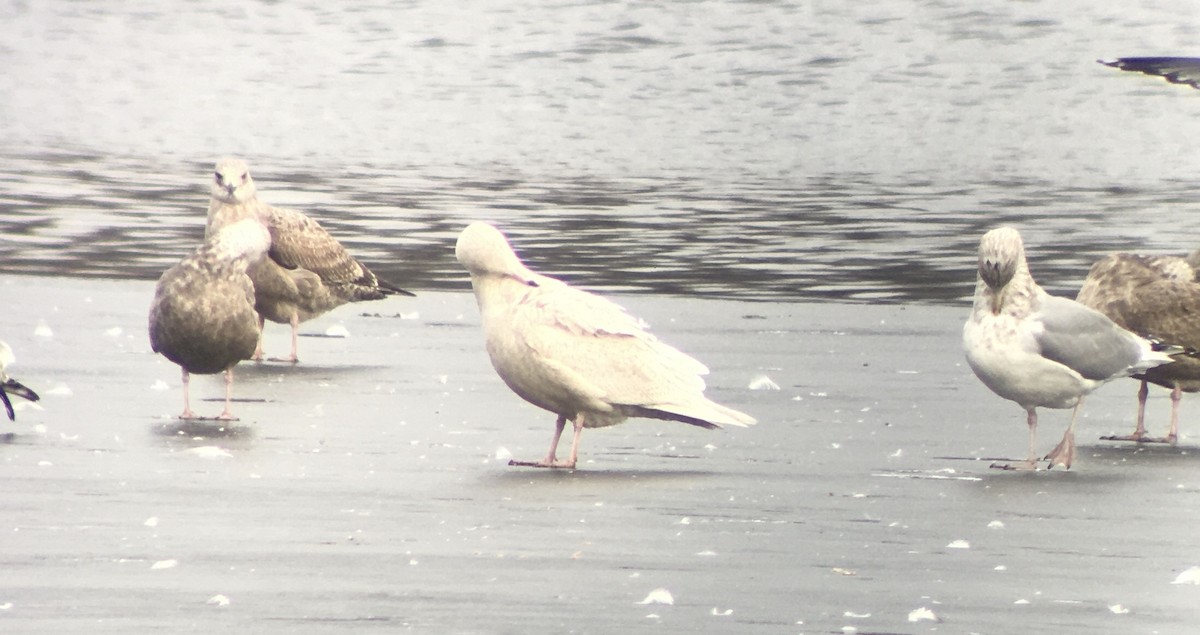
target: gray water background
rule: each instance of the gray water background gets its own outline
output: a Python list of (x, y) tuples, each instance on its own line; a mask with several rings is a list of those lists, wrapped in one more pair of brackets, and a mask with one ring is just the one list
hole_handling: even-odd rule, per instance
[(0, 272), (42, 275), (153, 279), (201, 240), (210, 165), (227, 153), (247, 158), (266, 201), (300, 208), (317, 218), (383, 277), (415, 289), (466, 289), (467, 283), (451, 249), (457, 232), (471, 219), (498, 222), (533, 268), (597, 289), (751, 299), (953, 303), (971, 295), (977, 237), (992, 226), (1011, 222), (1024, 232), (1035, 276), (1052, 292), (1073, 295), (1093, 260), (1115, 249), (1171, 254), (1195, 249), (1200, 92), (1101, 66), (1094, 60), (1124, 55), (1199, 54), (1200, 3), (994, 2), (427, 2), (4, 2), (0, 14)]

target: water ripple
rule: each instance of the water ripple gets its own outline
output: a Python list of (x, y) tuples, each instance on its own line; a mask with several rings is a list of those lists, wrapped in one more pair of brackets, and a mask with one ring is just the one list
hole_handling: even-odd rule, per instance
[[(476, 175), (428, 175), (367, 167), (340, 174), (304, 168), (255, 172), (263, 199), (275, 204), (298, 207), (313, 215), (383, 277), (413, 289), (466, 289), (467, 281), (452, 252), (457, 233), (470, 221), (484, 219), (499, 224), (531, 267), (594, 289), (761, 300), (827, 300), (883, 302), (960, 302), (972, 293), (974, 250), (979, 235), (996, 224), (1012, 223), (1024, 228), (1035, 275), (1052, 291), (1072, 295), (1092, 262), (1104, 253), (1176, 242), (1184, 252), (1188, 243), (1142, 225), (1134, 211), (1176, 204), (1191, 184), (1166, 184), (1161, 188), (1058, 189), (1046, 182), (1003, 180), (970, 187), (942, 187), (926, 180), (886, 184), (866, 175), (730, 184), (718, 188), (690, 179), (575, 179), (536, 183), (509, 173), (487, 181)], [(194, 247), (203, 235), (208, 165), (157, 166), (71, 154), (3, 157), (11, 167), (0, 181), (0, 259), (6, 271), (35, 275), (153, 279)], [(1177, 236), (1195, 235), (1197, 221), (1181, 218)]]

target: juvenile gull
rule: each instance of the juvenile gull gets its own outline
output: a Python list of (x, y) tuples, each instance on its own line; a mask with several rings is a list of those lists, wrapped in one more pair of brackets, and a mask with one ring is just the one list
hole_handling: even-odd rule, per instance
[(1152, 349), (1151, 343), (1116, 325), (1106, 316), (1073, 300), (1048, 295), (1033, 279), (1029, 272), (1020, 235), (1016, 230), (1005, 226), (988, 232), (981, 239), (978, 258), (978, 276), (972, 311), (963, 331), (963, 344), (968, 363), (981, 381), (997, 395), (1015, 402), (1026, 410), (1030, 438), (1027, 459), (1019, 468), (1036, 469), (1037, 407), (1075, 408), (1062, 440), (1046, 458), (1051, 468), (1058, 463), (1069, 469), (1074, 457), (1074, 427), (1083, 396), (1109, 380), (1138, 373), (1173, 360), (1166, 354)]
[[(1093, 265), (1077, 297), (1078, 301), (1103, 313), (1119, 325), (1141, 336), (1181, 347), (1189, 351), (1200, 350), (1200, 282), (1197, 278), (1197, 267), (1200, 262), (1200, 251), (1187, 257), (1167, 256), (1146, 256), (1124, 253), (1109, 255)], [(1174, 362), (1153, 368), (1133, 376), (1140, 381), (1136, 427), (1133, 434), (1103, 437), (1108, 440), (1175, 443), (1178, 438), (1179, 407), (1183, 392), (1200, 392), (1200, 360), (1192, 354), (1174, 356)], [(1149, 437), (1145, 428), (1145, 410), (1149, 382), (1171, 389), (1170, 431), (1166, 437)]]
[[(469, 273), (481, 314), (487, 350), (494, 368), (506, 384), (523, 399), (558, 416), (554, 435), (546, 457), (535, 463), (510, 461), (510, 465), (573, 468), (577, 462), (579, 438), (583, 428), (612, 426), (634, 416), (679, 421), (711, 429), (723, 425), (746, 426), (756, 423), (752, 417), (710, 401), (703, 394), (705, 365), (658, 340), (619, 306), (603, 298), (568, 286), (561, 281), (534, 273), (522, 264), (501, 232), (487, 223), (473, 223), (459, 235), (455, 255)], [(567, 420), (573, 423), (574, 434), (569, 458), (563, 462), (555, 454)]]
[(0, 399), (3, 403), (6, 413), (10, 421), (15, 421), (15, 413), (9, 395), (16, 395), (31, 401), (37, 401), (41, 398), (32, 390), (7, 375), (6, 368), (15, 362), (15, 357), (11, 348), (6, 342), (0, 340)]
[[(272, 243), (268, 257), (252, 265), (248, 272), (255, 286), (255, 307), (261, 327), (264, 319), (291, 325), (291, 354), (286, 361), (297, 362), (298, 324), (347, 303), (382, 299), (389, 295), (414, 295), (379, 279), (376, 275), (350, 255), (340, 243), (315, 221), (299, 211), (271, 206), (258, 200), (255, 184), (244, 161), (234, 158), (223, 158), (215, 165), (206, 228), (206, 236), (229, 224), (246, 218), (259, 217), (269, 227)], [(261, 340), (252, 359), (262, 360)]]
[(234, 365), (253, 356), (260, 333), (260, 324), (254, 311), (254, 287), (246, 271), (252, 263), (263, 258), (270, 246), (270, 236), (265, 226), (256, 219), (246, 219), (227, 226), (208, 238), (196, 251), (165, 272), (157, 284), (149, 315), (149, 336), (153, 349), (181, 367), (184, 403), (181, 419), (198, 418), (190, 408), (189, 381), (190, 373), (203, 374), (225, 373), (225, 407), (218, 419), (232, 420), (231, 401)]
[(1162, 77), (1171, 83), (1185, 85), (1195, 88), (1200, 88), (1200, 58), (1188, 57), (1124, 57), (1112, 61), (1096, 60), (1101, 64), (1127, 71), (1138, 72), (1154, 76)]

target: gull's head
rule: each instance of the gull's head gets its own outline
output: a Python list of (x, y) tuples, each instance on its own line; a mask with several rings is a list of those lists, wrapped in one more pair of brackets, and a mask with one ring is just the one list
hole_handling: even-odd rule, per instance
[(1023, 264), (1024, 260), (1023, 242), (1017, 230), (1010, 227), (1001, 227), (988, 232), (981, 238), (978, 259), (978, 276), (992, 292), (990, 305), (993, 314), (998, 314), (1005, 300), (1007, 287)]
[(248, 167), (244, 161), (236, 158), (228, 157), (220, 160), (216, 163), (212, 177), (211, 196), (227, 204), (240, 204), (255, 198), (256, 192), (255, 185), (250, 175)]
[(1004, 287), (1013, 278), (1024, 255), (1023, 243), (1019, 233), (1011, 227), (1001, 227), (985, 233), (980, 242), (978, 261), (978, 270), (980, 278), (992, 289), (998, 290)]
[(504, 276), (513, 278), (525, 284), (536, 286), (532, 274), (520, 261), (502, 233), (492, 225), (482, 222), (475, 222), (464, 229), (457, 240), (455, 250), (456, 258), (472, 276)]

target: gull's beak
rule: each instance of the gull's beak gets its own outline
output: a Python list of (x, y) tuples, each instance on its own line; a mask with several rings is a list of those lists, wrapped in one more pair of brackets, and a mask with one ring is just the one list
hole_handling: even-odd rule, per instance
[(509, 276), (523, 285), (531, 287), (538, 287), (540, 286), (535, 279), (530, 276), (521, 275), (517, 272), (509, 273)]
[(994, 316), (1000, 313), (1003, 302), (1003, 290), (993, 290), (990, 300), (991, 309)]

